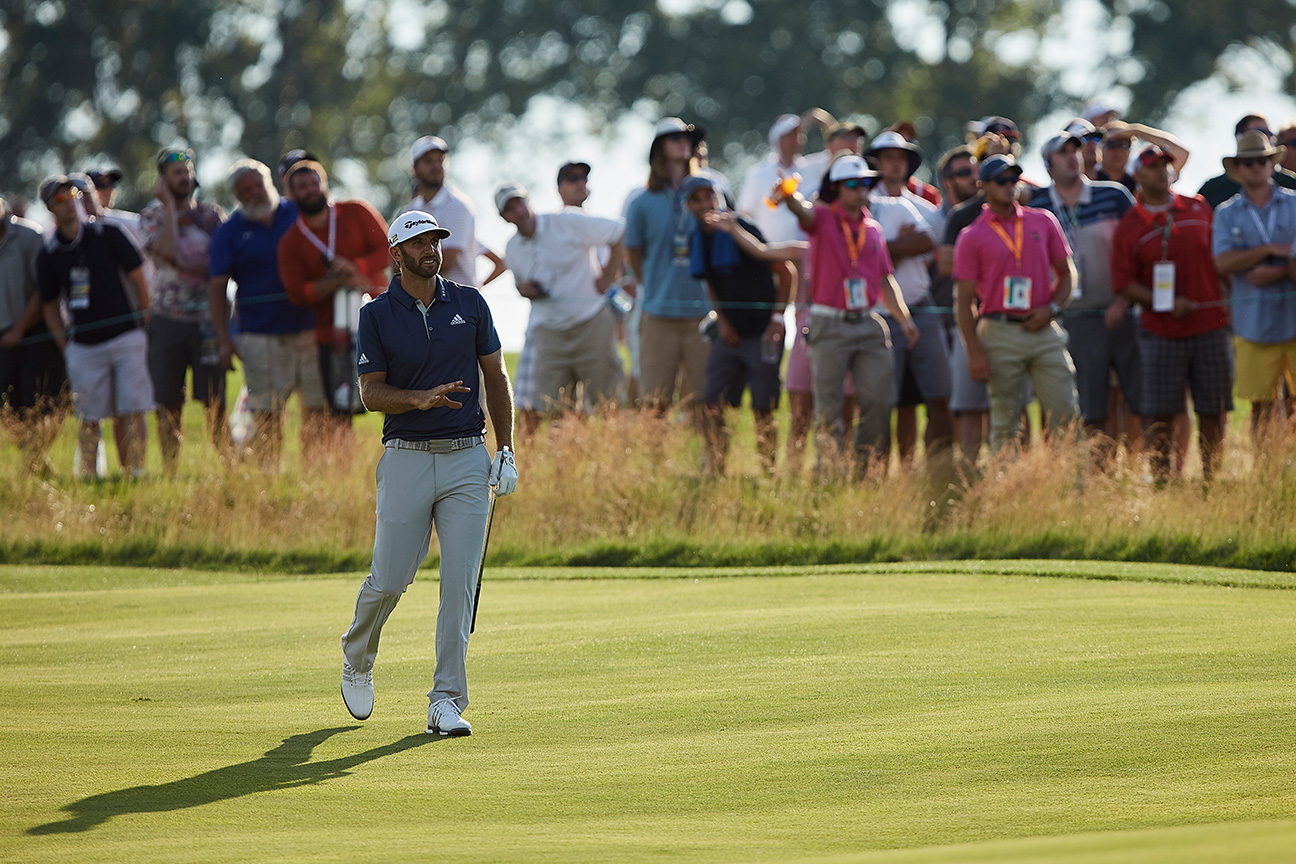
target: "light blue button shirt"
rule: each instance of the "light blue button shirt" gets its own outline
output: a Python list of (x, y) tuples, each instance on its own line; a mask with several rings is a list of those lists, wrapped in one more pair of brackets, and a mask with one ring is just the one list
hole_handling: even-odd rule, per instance
[[(1296, 238), (1296, 192), (1275, 186), (1271, 198), (1263, 208), (1258, 208), (1241, 192), (1215, 210), (1213, 229), (1212, 251), (1215, 256), (1232, 251), (1246, 250), (1274, 242), (1291, 248)], [(1237, 336), (1254, 342), (1270, 344), (1296, 339), (1296, 284), (1287, 278), (1261, 287), (1248, 282), (1244, 272), (1231, 274), (1233, 328)]]

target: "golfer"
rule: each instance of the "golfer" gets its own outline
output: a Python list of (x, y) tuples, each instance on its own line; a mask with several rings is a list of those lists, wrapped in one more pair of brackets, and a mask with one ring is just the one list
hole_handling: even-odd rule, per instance
[[(465, 663), (474, 603), (474, 592), (492, 495), (512, 494), (518, 479), (512, 451), (513, 411), (511, 388), (490, 310), (479, 292), (440, 277), (441, 242), (451, 234), (424, 211), (402, 213), (389, 228), (389, 249), (397, 270), (386, 293), (361, 308), (357, 344), (360, 391), (367, 409), (385, 414), (383, 431), (384, 451), (377, 468), (376, 533), (371, 571), (359, 590), (353, 622), (342, 639), (344, 661), (341, 689), (347, 709), (357, 719), (367, 719), (375, 703), (372, 675), (382, 627), (428, 553), (434, 526), (440, 548), (440, 602), (435, 637), (435, 669), (426, 732), (454, 736), (471, 735), (471, 725), (460, 716), (469, 703)], [(484, 382), (487, 404), (499, 448), (492, 461), (484, 445), (485, 422), (478, 382)]]

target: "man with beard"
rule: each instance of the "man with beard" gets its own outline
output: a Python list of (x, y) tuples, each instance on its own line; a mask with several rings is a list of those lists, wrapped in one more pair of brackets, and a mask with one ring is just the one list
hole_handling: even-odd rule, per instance
[(220, 367), (217, 342), (208, 303), (206, 287), (212, 234), (226, 218), (219, 207), (194, 201), (197, 185), (193, 150), (171, 148), (162, 150), (157, 157), (158, 180), (153, 191), (157, 200), (139, 214), (144, 246), (157, 268), (152, 283), (153, 303), (147, 329), (149, 369), (157, 405), (158, 435), (164, 468), (172, 474), (177, 470), (182, 433), (181, 415), (185, 398), (185, 382), (188, 371), (193, 370), (193, 396), (204, 403), (212, 442), (221, 450), (228, 444), (228, 430), (225, 418), (225, 370)]
[[(383, 430), (384, 451), (377, 468), (376, 532), (371, 570), (358, 593), (353, 621), (342, 639), (343, 661), (341, 692), (349, 714), (362, 721), (372, 714), (374, 698), (372, 675), (382, 628), (429, 551), (433, 528), (438, 538), (440, 565), (440, 600), (435, 636), (435, 668), (427, 715), (427, 734), (467, 737), (473, 729), (461, 716), (469, 701), (466, 674), (466, 653), (473, 620), (476, 581), (492, 497), (512, 494), (518, 479), (513, 453), (513, 407), (510, 384), (490, 310), (479, 292), (440, 277), (441, 241), (450, 236), (430, 214), (413, 210), (396, 218), (389, 237), (390, 255), (399, 270), (384, 294), (361, 310), (356, 362), (366, 406), (385, 415)], [(481, 397), (482, 382), (498, 449), (493, 461), (484, 445), (485, 419)]]
[(289, 299), (297, 305), (313, 307), (321, 377), (325, 396), (338, 431), (349, 431), (351, 414), (356, 410), (354, 370), (348, 358), (351, 353), (351, 311), (357, 302), (347, 295), (375, 296), (384, 290), (389, 259), (386, 244), (386, 226), (378, 212), (369, 203), (357, 200), (330, 202), (327, 174), (318, 162), (304, 160), (289, 168), (286, 177), (288, 188), (300, 214), (281, 240), (278, 249), (280, 276)]
[[(297, 392), (304, 417), (301, 428), (303, 451), (309, 447), (326, 403), (313, 331), (314, 313), (311, 308), (293, 305), (286, 296), (278, 267), (278, 244), (298, 218), (295, 204), (279, 195), (266, 164), (244, 158), (231, 165), (226, 181), (241, 207), (213, 234), (208, 295), (222, 369), (232, 369), (232, 358), (237, 355), (242, 362), (248, 390), (248, 404), (253, 417), (253, 449), (266, 469), (277, 470), (282, 439), (284, 406), (291, 393)], [(237, 285), (234, 300), (238, 323), (238, 343), (231, 338), (227, 289), (231, 277)]]
[(415, 141), (411, 148), (412, 172), (416, 188), (416, 196), (393, 216), (393, 224), (396, 217), (413, 210), (429, 212), (451, 233), (449, 241), (442, 251), (443, 259), (441, 271), (445, 278), (463, 285), (480, 288), (476, 275), (476, 261), (479, 251), (475, 233), (475, 213), (468, 197), (446, 182), (449, 145), (438, 136), (425, 136)]

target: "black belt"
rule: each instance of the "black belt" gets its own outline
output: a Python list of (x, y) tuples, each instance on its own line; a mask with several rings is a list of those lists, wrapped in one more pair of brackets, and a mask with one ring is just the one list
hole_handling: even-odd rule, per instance
[(1029, 320), (1030, 316), (999, 312), (987, 312), (981, 314), (981, 317), (994, 320), (1020, 324)]
[(386, 448), (412, 450), (434, 453), (450, 453), (480, 445), (484, 442), (484, 436), (474, 436), (465, 438), (451, 439), (436, 439), (421, 441), (415, 441), (393, 438), (385, 442)]

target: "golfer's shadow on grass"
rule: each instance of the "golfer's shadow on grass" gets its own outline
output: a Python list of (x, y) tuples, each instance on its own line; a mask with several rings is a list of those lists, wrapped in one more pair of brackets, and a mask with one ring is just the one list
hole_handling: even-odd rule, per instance
[(360, 765), (441, 739), (436, 736), (420, 733), (352, 755), (319, 762), (309, 762), (313, 749), (334, 735), (362, 727), (349, 726), (325, 729), (291, 736), (260, 758), (202, 773), (192, 777), (163, 784), (137, 786), (87, 797), (61, 808), (71, 814), (70, 818), (33, 827), (27, 830), (28, 835), (44, 835), (87, 831), (119, 815), (180, 810), (261, 792), (316, 784), (345, 775)]

